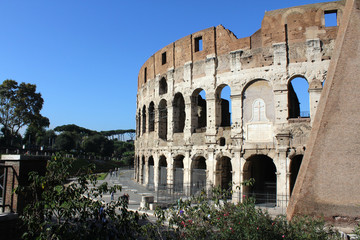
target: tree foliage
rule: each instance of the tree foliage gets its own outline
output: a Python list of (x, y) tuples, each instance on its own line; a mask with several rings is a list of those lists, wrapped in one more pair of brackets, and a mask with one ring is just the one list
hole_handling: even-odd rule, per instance
[(62, 133), (56, 137), (55, 146), (57, 149), (68, 152), (76, 148), (77, 144), (77, 141), (78, 137), (76, 133), (70, 132), (64, 132)]
[(81, 127), (74, 124), (67, 124), (69, 125), (64, 125), (54, 128), (55, 131), (60, 132), (75, 132), (82, 135), (89, 135), (96, 134), (97, 132), (92, 130)]
[(83, 145), (83, 150), (86, 152), (90, 153), (99, 154), (103, 156), (109, 156), (113, 153), (114, 149), (114, 143), (106, 138), (102, 135), (98, 134), (94, 135), (93, 135), (85, 139)]
[(42, 116), (40, 112), (43, 106), (44, 101), (40, 93), (36, 93), (36, 85), (27, 83), (23, 83), (19, 84), (13, 80), (5, 80), (0, 86), (0, 122), (3, 126), (3, 130), (4, 136), (9, 145), (12, 138), (18, 136), (20, 128), (31, 125), (35, 128), (47, 127), (50, 123), (48, 118)]
[(120, 198), (115, 201), (105, 203), (99, 200), (103, 195), (122, 190), (120, 186), (109, 187), (106, 182), (100, 186), (96, 184), (96, 176), (92, 174), (93, 168), (87, 168), (80, 174), (75, 182), (68, 183), (69, 173), (71, 166), (71, 161), (57, 156), (48, 163), (46, 175), (41, 176), (34, 172), (31, 173), (29, 178), (31, 183), (28, 187), (22, 187), (17, 190), (18, 193), (23, 194), (32, 201), (27, 205), (21, 218), (24, 230), (23, 238), (26, 239), (131, 239), (137, 239), (142, 232), (137, 220), (139, 216), (135, 212), (128, 211), (126, 199)]

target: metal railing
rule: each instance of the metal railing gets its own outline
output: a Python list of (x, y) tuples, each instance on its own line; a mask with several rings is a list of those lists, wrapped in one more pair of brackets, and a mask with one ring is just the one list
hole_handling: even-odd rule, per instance
[[(175, 203), (178, 199), (182, 198), (186, 198), (192, 195), (196, 195), (201, 193), (203, 191), (207, 192), (206, 191), (206, 183), (200, 182), (196, 182), (198, 183), (188, 184), (178, 183), (174, 184), (158, 185), (156, 193), (157, 202), (161, 204), (171, 204)], [(147, 188), (152, 188), (156, 190), (155, 187), (151, 186)], [(209, 185), (210, 187), (210, 182)]]
[[(240, 201), (244, 200), (246, 198), (250, 198), (254, 199), (256, 206), (267, 211), (269, 214), (273, 215), (286, 214), (286, 210), (288, 205), (289, 199), (289, 195), (281, 195), (271, 192), (255, 192), (245, 193), (237, 192), (232, 195), (227, 196), (229, 201), (234, 198)], [(159, 185), (156, 192), (155, 191), (157, 201), (160, 205), (167, 206), (176, 203), (178, 199), (183, 198), (187, 198), (192, 195), (196, 195), (202, 192), (206, 192), (209, 197), (212, 191), (206, 191), (206, 184), (197, 184), (182, 184), (180, 187), (179, 184), (175, 184)], [(149, 184), (148, 189), (153, 191), (156, 190), (154, 184)], [(209, 182), (207, 186), (212, 186)]]
[(300, 111), (300, 117), (305, 118), (309, 118), (310, 116), (310, 111)]
[(7, 190), (8, 185), (14, 186), (12, 185), (14, 184), (8, 184), (8, 179), (9, 169), (11, 169), (13, 167), (2, 164), (0, 164), (0, 187), (1, 193), (0, 206), (1, 212), (5, 212), (6, 207), (9, 207), (11, 211), (11, 206), (8, 204), (6, 204), (6, 199), (11, 196), (7, 196), (7, 192), (11, 192), (12, 194), (13, 190), (12, 188), (10, 191)]
[(268, 192), (252, 192), (248, 193), (237, 193), (238, 195), (238, 199), (251, 198), (253, 198), (257, 207), (264, 209), (273, 215), (286, 214), (286, 210), (288, 205), (289, 200), (289, 196), (287, 195), (282, 195), (274, 193)]

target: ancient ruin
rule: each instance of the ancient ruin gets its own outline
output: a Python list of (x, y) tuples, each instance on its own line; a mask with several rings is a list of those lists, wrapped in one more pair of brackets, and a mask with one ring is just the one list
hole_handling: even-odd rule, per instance
[[(229, 30), (220, 25), (197, 32), (168, 45), (151, 56), (140, 69), (138, 80), (137, 111), (135, 175), (138, 182), (156, 190), (165, 189), (192, 194), (210, 186), (233, 187), (232, 201), (241, 201), (242, 197), (251, 195), (256, 198), (257, 203), (275, 207), (286, 207), (295, 183), (328, 70), (345, 2), (338, 1), (294, 7), (266, 12), (260, 29), (251, 36), (239, 39)], [(303, 89), (309, 97), (309, 113), (302, 113), (299, 104), (299, 100), (292, 83), (296, 78), (308, 82), (308, 89)], [(335, 25), (329, 27), (325, 20), (328, 15), (334, 16), (337, 20)], [(255, 184), (249, 187), (241, 186), (242, 181), (255, 178)], [(230, 98), (223, 97), (226, 93), (230, 93)]]
[(359, 38), (360, 34), (360, 0), (347, 0), (341, 24), (335, 46), (327, 77), (327, 83), (324, 88), (311, 133), (307, 144), (307, 148), (294, 192), (287, 210), (287, 215), (289, 219), (298, 214), (321, 216), (337, 225), (359, 225), (360, 209), (360, 179), (359, 175), (360, 163), (359, 159), (360, 133), (359, 119), (360, 111), (358, 95), (360, 91), (359, 73), (360, 56), (359, 52), (360, 46)]

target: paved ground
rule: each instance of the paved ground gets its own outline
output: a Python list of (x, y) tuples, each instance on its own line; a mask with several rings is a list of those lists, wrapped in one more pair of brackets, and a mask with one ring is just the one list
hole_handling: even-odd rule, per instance
[[(99, 185), (106, 181), (111, 186), (118, 185), (122, 185), (122, 191), (118, 192), (114, 195), (114, 199), (116, 199), (120, 196), (127, 194), (129, 195), (129, 202), (128, 209), (131, 210), (149, 214), (149, 216), (153, 216), (153, 211), (149, 210), (140, 209), (140, 204), (143, 195), (149, 195), (154, 196), (156, 202), (156, 193), (147, 189), (143, 186), (139, 184), (134, 181), (134, 169), (120, 169), (117, 174), (113, 173), (111, 177), (109, 173), (104, 180), (97, 181)], [(103, 195), (103, 201), (110, 202), (111, 198), (110, 194), (106, 195)]]

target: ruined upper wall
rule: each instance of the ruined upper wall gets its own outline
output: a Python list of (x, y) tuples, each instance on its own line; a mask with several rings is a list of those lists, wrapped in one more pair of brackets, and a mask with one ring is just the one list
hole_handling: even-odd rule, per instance
[[(141, 68), (138, 77), (138, 88), (158, 75), (165, 75), (169, 69), (176, 69), (190, 62), (205, 61), (207, 57), (219, 57), (234, 51), (240, 50), (244, 51), (242, 58), (242, 69), (274, 65), (272, 45), (280, 43), (285, 43), (289, 49), (287, 58), (289, 63), (306, 61), (303, 44), (308, 40), (314, 39), (318, 39), (323, 43), (324, 47), (322, 54), (322, 59), (327, 60), (331, 55), (326, 53), (326, 48), (336, 37), (338, 27), (325, 27), (324, 13), (336, 11), (339, 26), (345, 0), (333, 2), (313, 4), (282, 9), (266, 12), (262, 22), (261, 29), (255, 32), (252, 36), (238, 39), (230, 30), (226, 29), (221, 25), (203, 30), (187, 36), (176, 41), (168, 45), (157, 52), (147, 60)], [(196, 50), (196, 42), (201, 37), (203, 48), (200, 52)], [(220, 66), (219, 72), (229, 70), (229, 66)]]

